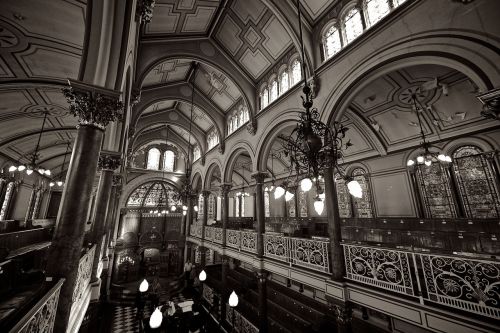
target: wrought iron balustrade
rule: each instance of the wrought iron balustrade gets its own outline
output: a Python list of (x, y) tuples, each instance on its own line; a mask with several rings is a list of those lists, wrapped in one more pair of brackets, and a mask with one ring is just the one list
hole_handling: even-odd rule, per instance
[(82, 256), (79, 263), (77, 277), (74, 291), (72, 297), (72, 312), (78, 308), (83, 299), (85, 293), (90, 283), (92, 273), (92, 269), (96, 246), (95, 244), (87, 253)]
[(222, 244), (223, 236), (223, 229), (219, 227), (214, 227), (214, 238), (213, 240), (215, 243)]
[(51, 333), (53, 330), (59, 297), (61, 287), (64, 283), (64, 279), (60, 279), (45, 295), (41, 300), (37, 302), (25, 316), (19, 320), (19, 321), (10, 331), (10, 333), (29, 333), (33, 332), (42, 333)]
[(241, 242), (240, 240), (241, 246), (241, 250), (253, 253), (257, 253), (257, 233), (253, 231), (241, 231)]
[(426, 290), (426, 299), (433, 302), (474, 313), (488, 316), (494, 318), (500, 319), (500, 262), (496, 261), (426, 254), (413, 254), (420, 259), (420, 261), (423, 272), (423, 284)]
[[(233, 326), (234, 331), (244, 333), (255, 333), (259, 332), (258, 328), (254, 325), (240, 313), (234, 309), (226, 303), (226, 321)], [(234, 311), (234, 316), (233, 314)]]
[(268, 234), (264, 234), (264, 256), (282, 261), (289, 262), (290, 260), (290, 247), (289, 238), (284, 236)]
[(389, 249), (377, 248), (362, 246), (344, 244), (344, 254), (347, 278), (356, 281), (396, 292), (413, 296), (415, 295), (413, 283), (411, 275), (410, 266), (411, 254), (407, 252)]
[(210, 241), (214, 241), (214, 227), (205, 226), (205, 232), (204, 239)]
[(194, 237), (201, 238), (202, 236), (202, 226), (198, 224), (192, 224), (190, 228), (190, 235)]
[(290, 253), (291, 257), (291, 262), (296, 265), (328, 273), (329, 271), (329, 242), (312, 239), (294, 238), (290, 238), (289, 243), (291, 247)]
[(240, 249), (241, 241), (241, 231), (237, 230), (235, 230), (227, 229), (226, 234), (226, 245), (229, 247), (233, 248)]

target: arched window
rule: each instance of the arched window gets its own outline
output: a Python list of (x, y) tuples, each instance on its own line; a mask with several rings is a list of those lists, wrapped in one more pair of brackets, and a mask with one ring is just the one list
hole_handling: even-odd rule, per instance
[(453, 166), (458, 186), (458, 190), (463, 204), (466, 216), (470, 218), (498, 218), (500, 215), (500, 208), (499, 191), (493, 167), (491, 162), (479, 148), (474, 146), (464, 146), (457, 149), (453, 155)]
[(342, 21), (344, 30), (346, 44), (350, 43), (360, 35), (362, 34), (363, 28), (361, 18), (361, 14), (357, 8), (353, 7), (345, 14)]
[(325, 60), (328, 59), (341, 50), (342, 47), (340, 33), (338, 29), (333, 25), (326, 31), (326, 32), (323, 37), (323, 42), (324, 54)]
[(276, 80), (273, 80), (270, 85), (270, 102), (272, 102), (277, 99), (278, 95), (278, 84)]
[(337, 175), (336, 180), (336, 185), (338, 201), (339, 215), (343, 218), (348, 218), (352, 216), (351, 201), (351, 197), (348, 190), (344, 179)]
[(204, 208), (204, 201), (203, 194), (200, 193), (198, 199), (198, 220), (203, 220)]
[(175, 158), (175, 154), (174, 152), (170, 150), (166, 150), (164, 153), (163, 158), (163, 170), (169, 172), (173, 172), (174, 170)]
[(353, 207), (355, 217), (360, 218), (374, 218), (372, 199), (371, 201), (371, 193), (369, 183), (366, 174), (365, 170), (361, 168), (356, 168), (351, 173), (354, 180), (355, 180), (360, 184), (363, 194), (362, 198), (358, 198), (351, 196)]
[(264, 203), (265, 213), (265, 217), (270, 217), (270, 198), (269, 189), (266, 187), (264, 191)]
[(279, 77), (280, 84), (279, 89), (279, 91), (280, 95), (287, 91), (289, 88), (289, 76), (287, 70), (285, 69), (281, 74)]
[(291, 86), (292, 86), (300, 82), (302, 78), (301, 67), (300, 61), (297, 59), (295, 59), (292, 64), (291, 67)]
[(239, 126), (240, 128), (245, 122), (244, 111), (242, 107), (238, 112)]
[(376, 23), (386, 15), (390, 12), (390, 6), (388, 0), (365, 0), (365, 7), (366, 21), (368, 26), (371, 26)]
[(233, 131), (232, 122), (232, 118), (229, 118), (229, 120), (227, 126), (227, 130), (228, 134), (231, 134)]
[(235, 217), (241, 217), (240, 212), (240, 204), (241, 200), (240, 202), (241, 197), (237, 195), (237, 196), (234, 197), (235, 203)]
[(249, 114), (248, 109), (247, 107), (243, 107), (244, 121), (245, 123), (249, 121)]
[(9, 208), (11, 200), (13, 195), (14, 189), (14, 182), (9, 182), (7, 186), (3, 202), (1, 207), (0, 214), (0, 220), (4, 220), (7, 219), (8, 208)]
[(216, 219), (216, 196), (212, 193), (211, 193), (208, 198), (207, 216), (207, 220), (211, 221), (215, 221)]
[(260, 97), (261, 101), (261, 109), (263, 109), (267, 107), (269, 103), (269, 95), (268, 90), (266, 87), (262, 92)]
[(198, 160), (201, 156), (201, 152), (199, 147), (198, 146), (194, 146), (193, 151), (193, 161), (194, 161)]
[(209, 133), (207, 137), (207, 141), (208, 149), (211, 149), (216, 146), (219, 143), (219, 139), (216, 130), (214, 129)]
[(161, 154), (159, 149), (155, 148), (151, 148), (148, 152), (147, 157), (147, 169), (154, 170), (159, 170), (160, 156)]

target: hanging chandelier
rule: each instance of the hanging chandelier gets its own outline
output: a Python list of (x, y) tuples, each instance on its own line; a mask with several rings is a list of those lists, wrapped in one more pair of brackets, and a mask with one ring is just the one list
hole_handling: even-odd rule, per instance
[(38, 152), (42, 135), (44, 130), (45, 125), (48, 112), (45, 110), (44, 114), (41, 130), (40, 130), (36, 147), (34, 152), (31, 156), (30, 161), (27, 165), (21, 164), (17, 166), (12, 165), (9, 169), (10, 172), (14, 172), (17, 171), (21, 172), (25, 171), (27, 175), (31, 175), (36, 170), (40, 175), (51, 176), (51, 171), (41, 166), (36, 163), (39, 158), (39, 152)]
[(56, 181), (52, 180), (49, 184), (50, 187), (52, 187), (56, 185), (57, 183), (57, 186), (61, 187), (65, 184), (64, 183), (62, 180), (62, 175), (64, 166), (66, 162), (66, 159), (68, 152), (69, 154), (70, 142), (67, 142), (66, 152), (65, 152), (62, 165), (61, 164), (61, 169)]
[(412, 93), (411, 97), (413, 102), (414, 109), (416, 114), (420, 130), (420, 133), (422, 140), (420, 149), (421, 151), (415, 160), (409, 158), (406, 165), (411, 168), (417, 165), (424, 165), (428, 167), (432, 165), (432, 163), (440, 163), (444, 165), (447, 165), (453, 161), (450, 156), (443, 153), (440, 148), (430, 144), (426, 139), (422, 124), (422, 121), (420, 117), (420, 113), (425, 111), (425, 109), (421, 102), (418, 99), (416, 93)]
[[(274, 196), (277, 199), (284, 195), (286, 201), (290, 201), (295, 195), (287, 189), (292, 185), (299, 184), (302, 191), (308, 192), (315, 186), (316, 194), (314, 206), (317, 213), (321, 214), (324, 207), (324, 190), (321, 185), (324, 170), (331, 167), (346, 180), (350, 193), (355, 196), (362, 196), (360, 192), (356, 190), (361, 188), (356, 180), (346, 176), (344, 171), (340, 168), (338, 163), (342, 158), (343, 141), (346, 135), (348, 128), (339, 122), (334, 121), (331, 127), (320, 121), (320, 115), (317, 109), (313, 107), (313, 92), (306, 78), (304, 48), (302, 36), (301, 13), (299, 0), (297, 0), (297, 6), (302, 58), (302, 65), (301, 69), (304, 82), (302, 104), (305, 110), (300, 112), (300, 120), (289, 136), (281, 135), (277, 136), (281, 140), (285, 156), (290, 160), (290, 173), (287, 179), (275, 189)], [(294, 170), (297, 181), (291, 182), (289, 178)], [(346, 149), (352, 145), (349, 140), (345, 145)]]

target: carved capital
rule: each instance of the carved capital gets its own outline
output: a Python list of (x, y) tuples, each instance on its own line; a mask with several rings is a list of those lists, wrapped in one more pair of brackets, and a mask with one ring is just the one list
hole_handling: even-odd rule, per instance
[(252, 174), (251, 173), (251, 178), (255, 179), (256, 183), (259, 184), (263, 184), (265, 179), (269, 177), (269, 174), (266, 172), (256, 172)]
[(257, 130), (257, 122), (255, 118), (251, 118), (246, 126), (247, 131), (252, 135), (256, 135), (255, 134)]
[(134, 87), (131, 92), (130, 104), (132, 107), (139, 103), (141, 99), (141, 92), (140, 88)]
[(204, 198), (208, 198), (208, 196), (209, 196), (211, 192), (207, 190), (203, 190), (201, 193)]
[(98, 168), (103, 170), (112, 171), (116, 169), (120, 166), (121, 161), (121, 157), (120, 155), (116, 153), (106, 152), (101, 152), (98, 162)]
[(224, 154), (225, 150), (225, 141), (223, 140), (219, 143), (218, 147), (218, 151), (220, 154)]
[(220, 185), (220, 193), (222, 197), (223, 197), (229, 193), (232, 187), (232, 184), (230, 183), (225, 183)]
[(87, 125), (94, 126), (100, 129), (104, 130), (109, 123), (120, 119), (123, 113), (123, 104), (119, 99), (120, 94), (118, 92), (94, 86), (88, 85), (74, 81), (69, 81), (70, 85), (68, 88), (63, 88), (62, 91), (69, 104), (69, 112), (74, 116), (78, 118), (79, 125)]
[(119, 187), (121, 187), (123, 183), (123, 176), (119, 174), (114, 174), (113, 177), (112, 182), (112, 186)]
[(149, 23), (151, 20), (153, 15), (153, 11), (155, 4), (155, 0), (137, 0), (136, 16), (141, 19), (143, 23)]
[(491, 90), (483, 94), (477, 96), (477, 97), (483, 105), (483, 109), (480, 114), (487, 119), (500, 120), (500, 88), (496, 88), (498, 89)]
[(205, 164), (205, 156), (202, 156), (200, 160), (201, 165), (204, 166)]

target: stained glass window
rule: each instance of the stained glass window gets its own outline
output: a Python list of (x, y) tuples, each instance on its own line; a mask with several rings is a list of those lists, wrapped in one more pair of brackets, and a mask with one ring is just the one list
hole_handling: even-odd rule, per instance
[(159, 149), (155, 148), (151, 148), (148, 152), (147, 157), (147, 169), (152, 170), (159, 170), (160, 156), (161, 154)]
[(38, 218), (40, 207), (41, 199), (42, 195), (42, 191), (40, 190), (36, 192), (35, 201), (33, 207), (33, 211), (32, 211), (30, 219), (34, 219)]
[(7, 217), (7, 211), (13, 194), (14, 188), (14, 182), (9, 182), (7, 186), (4, 198), (0, 212), (0, 220), (5, 220)]
[(236, 196), (234, 197), (235, 203), (235, 217), (240, 217), (240, 196)]
[(370, 218), (374, 217), (372, 200), (370, 188), (368, 180), (364, 170), (360, 168), (357, 168), (352, 171), (353, 178), (361, 185), (363, 195), (362, 198), (357, 198), (353, 196), (351, 199), (352, 201), (356, 217), (361, 218)]
[(148, 182), (141, 185), (135, 189), (127, 199), (127, 207), (139, 207), (146, 206), (151, 207), (160, 205), (161, 206), (171, 206), (174, 202), (172, 196), (175, 190), (171, 186), (164, 182)]
[(291, 68), (291, 86), (292, 86), (300, 82), (302, 78), (301, 67), (300, 61), (297, 59), (292, 63)]
[(215, 220), (216, 208), (216, 196), (212, 193), (211, 193), (208, 198), (207, 218), (209, 221)]
[(271, 82), (270, 89), (270, 102), (272, 102), (277, 99), (278, 95), (278, 84), (276, 80), (274, 80)]
[(194, 161), (198, 160), (201, 156), (201, 152), (199, 147), (197, 146), (196, 145), (193, 149), (193, 159)]
[(325, 59), (328, 59), (341, 50), (342, 46), (341, 42), (340, 33), (338, 30), (335, 26), (331, 26), (327, 31), (324, 36), (324, 40), (323, 45), (324, 49)]
[(163, 170), (167, 171), (168, 172), (173, 172), (174, 170), (175, 158), (175, 154), (173, 151), (169, 150), (168, 150), (164, 152), (163, 163)]
[(285, 70), (284, 70), (279, 77), (280, 84), (279, 91), (280, 95), (287, 91), (289, 88), (289, 76), (287, 71)]
[(264, 203), (265, 213), (265, 217), (270, 217), (270, 196), (268, 188), (266, 186), (264, 193)]
[(300, 213), (300, 217), (308, 217), (308, 204), (307, 199), (306, 192), (303, 191), (299, 189), (298, 192), (298, 208)]
[(371, 26), (377, 22), (390, 12), (390, 6), (388, 0), (366, 0), (365, 3), (367, 22), (367, 26)]
[(207, 137), (207, 141), (208, 149), (211, 149), (216, 146), (219, 143), (219, 139), (216, 130), (214, 129), (209, 133)]
[(497, 180), (490, 160), (484, 155), (480, 149), (474, 146), (463, 146), (456, 150), (453, 156), (454, 162), (453, 166), (458, 185), (458, 189), (464, 206), (467, 217), (480, 218), (496, 218), (500, 216), (500, 211), (499, 190), (497, 186)]
[(456, 217), (457, 215), (450, 185), (450, 180), (446, 172), (445, 168), (438, 163), (434, 163), (429, 166), (423, 165), (418, 165), (415, 174), (416, 175), (420, 194), (424, 203), (426, 216), (428, 218), (447, 218)]
[(351, 217), (352, 213), (351, 204), (351, 196), (348, 191), (347, 186), (344, 180), (339, 176), (336, 179), (336, 185), (338, 200), (339, 213), (340, 217), (345, 218)]
[[(146, 197), (144, 202), (144, 206), (148, 206), (148, 207), (161, 205), (165, 205), (165, 194), (162, 186), (158, 183), (155, 183), (152, 188), (150, 188), (149, 192)], [(160, 193), (162, 197), (160, 200)]]
[(202, 220), (203, 219), (204, 211), (204, 201), (203, 196), (200, 192), (198, 199), (198, 220)]
[(358, 9), (353, 8), (347, 12), (343, 19), (343, 25), (345, 34), (346, 44), (351, 42), (360, 35), (362, 34), (363, 28), (361, 19), (361, 15)]
[(263, 109), (267, 107), (269, 103), (269, 95), (268, 90), (266, 87), (262, 92), (260, 97), (261, 99), (261, 109)]

